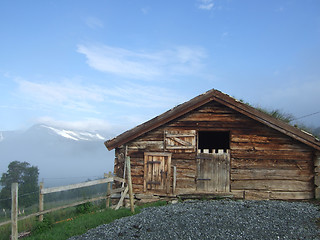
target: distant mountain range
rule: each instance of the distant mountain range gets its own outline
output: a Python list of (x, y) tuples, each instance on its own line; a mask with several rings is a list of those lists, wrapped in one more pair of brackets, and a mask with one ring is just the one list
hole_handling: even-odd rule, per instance
[(109, 152), (104, 145), (104, 141), (114, 136), (113, 134), (102, 132), (92, 132), (63, 129), (46, 125), (35, 125), (24, 131), (6, 131), (0, 132), (0, 174), (6, 172), (9, 163), (16, 160), (21, 162), (25, 161), (39, 168), (39, 180), (44, 179), (45, 186), (55, 186), (84, 181), (90, 178), (91, 179), (102, 177), (104, 172), (113, 171), (114, 151)]

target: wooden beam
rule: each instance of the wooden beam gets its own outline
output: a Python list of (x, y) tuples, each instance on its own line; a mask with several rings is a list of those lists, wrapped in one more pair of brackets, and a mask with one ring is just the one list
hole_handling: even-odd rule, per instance
[(166, 137), (170, 137), (168, 138), (175, 137), (194, 137), (195, 135), (196, 134), (184, 133), (180, 133), (174, 134), (166, 133)]
[(127, 186), (122, 194), (120, 199), (118, 203), (115, 208), (115, 210), (117, 210), (122, 206), (123, 202), (124, 199), (128, 191), (128, 186)]
[[(43, 182), (40, 182), (39, 191), (39, 212), (43, 211), (44, 209), (44, 194), (42, 192), (44, 184)], [(39, 215), (39, 221), (42, 222), (43, 220), (43, 215)]]
[(176, 137), (167, 137), (169, 138), (178, 143), (179, 143), (184, 146), (192, 146), (192, 143), (185, 141)]
[(170, 145), (166, 145), (166, 148), (169, 149), (193, 149), (196, 147), (192, 145), (186, 146), (182, 146)]
[(127, 167), (127, 180), (129, 189), (130, 205), (131, 211), (133, 214), (135, 210), (134, 209), (133, 189), (132, 186), (131, 171), (131, 168), (130, 157), (127, 157), (126, 161)]
[(110, 182), (117, 181), (123, 182), (124, 180), (118, 177), (111, 177), (107, 178), (91, 181), (75, 184), (68, 185), (64, 186), (42, 189), (41, 193), (44, 194), (52, 193), (57, 192), (69, 190), (85, 187), (94, 185), (106, 183)]
[(12, 183), (11, 188), (11, 196), (12, 200), (11, 213), (11, 230), (12, 228), (11, 235), (11, 239), (13, 240), (17, 240), (18, 238), (18, 183)]
[(170, 187), (171, 183), (170, 185), (171, 173), (171, 153), (167, 158), (167, 169), (166, 184), (166, 193), (169, 194), (170, 192)]
[(176, 166), (173, 166), (173, 194), (176, 194), (176, 177), (177, 171), (176, 170)]

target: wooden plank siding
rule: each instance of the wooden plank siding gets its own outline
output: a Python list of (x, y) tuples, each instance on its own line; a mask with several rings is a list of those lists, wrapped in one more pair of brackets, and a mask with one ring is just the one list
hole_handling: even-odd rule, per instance
[[(314, 197), (314, 170), (313, 163), (314, 149), (290, 137), (215, 101), (212, 101), (150, 131), (127, 143), (127, 155), (131, 157), (131, 168), (134, 193), (142, 193), (144, 179), (144, 152), (167, 152), (172, 153), (171, 166), (176, 166), (176, 193), (189, 192), (196, 192), (197, 165), (196, 154), (197, 149), (167, 149), (165, 137), (170, 131), (177, 133), (190, 130), (201, 131), (230, 131), (230, 191), (237, 196), (242, 196), (244, 190), (247, 198), (288, 199), (309, 199)], [(123, 162), (124, 146), (116, 148), (115, 173), (118, 177), (123, 177)]]

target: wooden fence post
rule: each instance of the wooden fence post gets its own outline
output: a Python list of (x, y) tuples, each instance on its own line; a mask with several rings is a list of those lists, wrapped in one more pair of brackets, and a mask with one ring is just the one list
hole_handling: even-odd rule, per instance
[(129, 192), (130, 200), (130, 204), (131, 212), (134, 213), (134, 205), (133, 192), (132, 183), (131, 174), (131, 170), (130, 157), (127, 157), (126, 161), (127, 167), (127, 175)]
[[(39, 212), (42, 212), (44, 209), (44, 194), (43, 196), (42, 191), (44, 183), (42, 182), (40, 182), (39, 191)], [(43, 215), (39, 215), (39, 221), (43, 221)]]
[[(107, 184), (107, 191), (106, 195), (107, 193), (106, 204), (106, 208), (109, 208), (110, 207), (111, 193), (111, 184), (109, 181)], [(112, 175), (109, 171), (108, 175), (107, 173), (104, 173), (104, 177), (107, 178), (111, 177)]]
[(11, 213), (11, 229), (12, 227), (11, 235), (11, 239), (13, 240), (17, 240), (18, 238), (18, 183), (12, 183), (11, 188), (11, 196), (12, 200)]

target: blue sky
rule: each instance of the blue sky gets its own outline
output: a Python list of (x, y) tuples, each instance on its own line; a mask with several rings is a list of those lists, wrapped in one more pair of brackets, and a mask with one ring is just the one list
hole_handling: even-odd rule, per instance
[[(26, 128), (36, 123), (46, 123), (62, 127), (92, 130), (110, 130), (120, 133), (208, 90), (215, 88), (255, 106), (260, 106), (271, 109), (280, 109), (298, 117), (320, 111), (320, 1), (316, 0), (292, 1), (286, 0), (249, 1), (227, 0), (124, 1), (120, 0), (88, 1), (79, 0), (31, 1), (4, 0), (0, 1), (0, 27), (1, 31), (0, 52), (0, 131)], [(320, 113), (299, 121), (312, 126), (320, 126)]]

